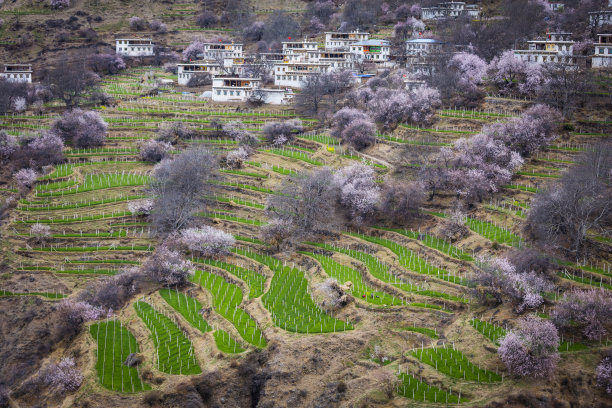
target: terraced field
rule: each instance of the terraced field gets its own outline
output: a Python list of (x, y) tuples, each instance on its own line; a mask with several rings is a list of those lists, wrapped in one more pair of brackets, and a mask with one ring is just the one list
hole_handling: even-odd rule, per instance
[[(277, 194), (284, 178), (325, 166), (335, 169), (359, 161), (371, 166), (380, 180), (400, 170), (393, 164), (397, 150), (409, 148), (421, 152), (452, 144), (456, 139), (476, 133), (485, 124), (514, 115), (489, 100), (486, 111), (441, 110), (431, 128), (400, 127), (391, 135), (378, 135), (378, 144), (364, 155), (343, 150), (316, 121), (302, 118), (307, 129), (286, 148), (259, 146), (242, 169), (223, 169), (206, 198), (208, 207), (199, 214), (199, 221), (232, 233), (239, 243), (228, 256), (191, 259), (197, 269), (188, 288), (158, 288), (118, 313), (116, 318), (88, 325), (95, 353), (95, 384), (113, 392), (126, 394), (160, 388), (142, 376), (142, 369), (122, 365), (130, 353), (142, 353), (146, 369), (168, 379), (205, 373), (212, 367), (225, 367), (249, 353), (297, 341), (317, 348), (324, 355), (331, 342), (361, 345), (359, 351), (346, 358), (347, 378), (377, 368), (362, 353), (369, 342), (379, 342), (393, 358), (383, 369), (398, 377), (393, 392), (408, 404), (485, 404), (495, 394), (521, 384), (507, 376), (491, 350), (507, 332), (502, 320), (477, 304), (470, 282), (478, 257), (528, 245), (520, 227), (535, 192), (570, 166), (581, 152), (576, 148), (552, 148), (530, 159), (492, 202), (476, 204), (465, 221), (470, 233), (456, 241), (443, 237), (438, 228), (450, 212), (449, 196), (427, 202), (420, 220), (405, 228), (377, 222), (372, 228), (361, 227), (314, 242), (300, 242), (288, 252), (276, 251), (258, 239), (261, 227), (269, 222), (265, 210), (268, 197)], [(140, 82), (142, 70), (132, 69), (104, 81), (105, 90), (120, 100), (118, 107), (100, 107), (98, 111), (109, 124), (109, 135), (105, 148), (67, 150), (67, 161), (41, 176), (32, 191), (12, 210), (3, 246), (8, 264), (16, 271), (36, 277), (28, 287), (14, 280), (1, 281), (0, 297), (33, 296), (52, 303), (77, 295), (87, 284), (144, 263), (159, 243), (146, 217), (130, 213), (127, 204), (151, 195), (147, 189), (153, 165), (138, 159), (141, 142), (155, 137), (159, 125), (179, 120), (198, 131), (199, 137), (177, 144), (176, 153), (197, 143), (220, 155), (236, 147), (236, 142), (212, 135), (212, 121), (226, 122), (241, 119), (257, 137), (264, 123), (298, 117), (291, 108), (239, 110), (183, 97), (169, 85), (162, 97), (142, 97), (150, 84)], [(586, 265), (559, 259), (558, 275), (563, 287), (599, 287), (612, 291), (610, 264)], [(313, 289), (328, 278), (336, 279), (353, 301), (339, 311), (318, 303)], [(4, 117), (1, 128), (17, 134), (48, 128), (56, 116), (24, 116)], [(564, 343), (565, 355), (601, 349), (604, 343)], [(52, 233), (45, 243), (33, 243), (30, 230), (33, 224), (48, 224)], [(401, 168), (412, 177), (419, 170), (416, 163)], [(606, 134), (610, 126), (602, 124), (595, 133)], [(159, 77), (167, 76), (157, 68), (150, 68)], [(435, 345), (440, 340), (456, 347)]]

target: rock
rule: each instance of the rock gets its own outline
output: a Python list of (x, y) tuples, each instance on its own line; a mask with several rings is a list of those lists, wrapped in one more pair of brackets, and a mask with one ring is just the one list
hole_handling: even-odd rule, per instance
[(138, 365), (143, 361), (143, 357), (140, 355), (136, 353), (132, 353), (127, 356), (126, 360), (123, 364), (127, 366), (128, 367), (134, 367)]

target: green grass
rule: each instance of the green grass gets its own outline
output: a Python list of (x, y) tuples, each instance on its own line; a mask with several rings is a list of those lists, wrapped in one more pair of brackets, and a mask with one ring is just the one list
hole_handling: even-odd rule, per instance
[(534, 172), (518, 171), (520, 172), (516, 172), (516, 174), (531, 177), (554, 178), (558, 178), (560, 177), (559, 175), (542, 173)]
[(150, 180), (149, 176), (137, 174), (88, 174), (84, 179), (83, 184), (78, 185), (76, 188), (50, 192), (41, 193), (37, 193), (35, 197), (54, 197), (80, 193), (116, 187), (135, 186), (139, 186), (148, 184)]
[(400, 305), (405, 302), (389, 294), (366, 285), (360, 273), (356, 270), (337, 262), (331, 258), (323, 255), (309, 252), (299, 251), (299, 253), (313, 258), (319, 262), (328, 276), (337, 280), (341, 284), (345, 284), (348, 280), (353, 284), (351, 287), (351, 294), (356, 298), (375, 305), (382, 305), (387, 306)]
[(536, 193), (540, 190), (534, 187), (519, 185), (515, 185), (511, 184), (509, 185), (502, 185), (503, 188), (518, 190), (529, 192)]
[(19, 248), (20, 251), (28, 251), (59, 252), (85, 252), (108, 251), (152, 251), (155, 249), (152, 246), (134, 245), (132, 246), (97, 246), (67, 247), (69, 246), (61, 247), (53, 247), (33, 248), (29, 249), (23, 248)]
[[(382, 262), (374, 256), (361, 251), (338, 247), (328, 244), (313, 242), (306, 242), (306, 244), (333, 251), (345, 254), (365, 264), (368, 270), (372, 276), (384, 282), (388, 283), (401, 290), (406, 292), (418, 294), (425, 296), (452, 300), (457, 297), (445, 293), (434, 291), (421, 289), (420, 287), (405, 282), (401, 279), (389, 272), (389, 265)], [(435, 305), (413, 303), (409, 305), (420, 307), (429, 307), (439, 309), (443, 309)]]
[(612, 291), (612, 284), (605, 282), (602, 277), (598, 280), (596, 276), (594, 280), (592, 275), (580, 276), (568, 273), (564, 273), (563, 271), (558, 271), (557, 276), (561, 277), (561, 278), (588, 285), (596, 287), (601, 287)]
[(235, 339), (231, 337), (231, 335), (224, 330), (218, 329), (213, 334), (216, 346), (221, 351), (228, 354), (240, 353), (245, 351)]
[(80, 222), (123, 217), (130, 216), (133, 214), (129, 211), (121, 211), (117, 212), (113, 212), (101, 214), (86, 216), (75, 217), (78, 215), (74, 213), (73, 218), (61, 218), (37, 219), (19, 220), (14, 223), (21, 224), (33, 224), (37, 223), (46, 224), (61, 224), (78, 223)]
[(106, 388), (118, 392), (139, 392), (151, 389), (149, 385), (143, 382), (139, 375), (138, 367), (127, 367), (124, 363), (130, 353), (138, 353), (140, 350), (136, 339), (127, 328), (123, 327), (121, 322), (117, 320), (111, 320), (92, 324), (89, 329), (91, 335), (96, 341), (97, 345), (95, 366), (101, 385)]
[(160, 371), (169, 374), (187, 375), (200, 374), (201, 370), (199, 365), (195, 357), (193, 346), (189, 338), (186, 337), (182, 331), (172, 320), (155, 310), (151, 305), (144, 301), (139, 301), (134, 304), (136, 312), (151, 332), (151, 337), (156, 349), (156, 353), (153, 364)]
[(256, 298), (262, 295), (264, 291), (265, 282), (268, 278), (266, 276), (242, 267), (218, 260), (202, 258), (195, 258), (191, 261), (198, 263), (213, 266), (224, 270), (244, 281), (249, 288), (249, 298)]
[(439, 371), (450, 377), (466, 381), (490, 383), (502, 381), (501, 376), (493, 372), (480, 368), (469, 361), (462, 352), (451, 347), (445, 347), (418, 349), (411, 351), (410, 354), (422, 362), (427, 364)]
[(503, 327), (478, 319), (474, 318), (470, 320), (470, 324), (478, 331), (494, 343), (494, 344), (499, 345), (500, 340), (508, 333)]
[(19, 292), (13, 292), (5, 290), (0, 290), (0, 297), (23, 296), (39, 296), (51, 299), (61, 299), (67, 296), (61, 293), (47, 292), (29, 292), (25, 293)]
[(298, 135), (297, 138), (314, 141), (325, 145), (332, 145), (332, 146), (340, 144), (340, 140), (331, 136), (318, 134), (319, 135)]
[(483, 207), (490, 210), (505, 214), (512, 216), (515, 216), (521, 218), (526, 218), (526, 214), (527, 213), (522, 210), (516, 210), (516, 211), (508, 208), (496, 205), (490, 204), (484, 204)]
[(524, 245), (522, 238), (503, 228), (497, 226), (493, 223), (472, 218), (466, 217), (465, 223), (468, 228), (474, 232), (485, 237), (486, 238), (491, 241), (511, 246), (517, 246)]
[(203, 333), (209, 332), (214, 329), (207, 323), (199, 312), (203, 307), (201, 303), (196, 299), (176, 290), (166, 289), (161, 289), (159, 292), (160, 296), (174, 309), (182, 315), (191, 325), (199, 330)]
[(120, 271), (116, 269), (107, 269), (101, 268), (97, 269), (93, 268), (87, 269), (75, 269), (53, 270), (54, 273), (62, 274), (81, 275), (115, 275)]
[(66, 180), (64, 181), (60, 181), (43, 184), (40, 184), (36, 185), (35, 189), (37, 192), (41, 192), (57, 190), (62, 189), (73, 186), (79, 183), (75, 180)]
[(206, 288), (211, 294), (215, 311), (233, 324), (243, 339), (256, 347), (262, 348), (267, 346), (267, 342), (259, 328), (256, 321), (244, 310), (240, 306), (243, 300), (243, 291), (236, 285), (228, 282), (222, 277), (207, 271), (197, 270), (191, 280), (196, 283)]
[(219, 171), (222, 173), (237, 175), (256, 178), (261, 179), (267, 179), (268, 177), (267, 175), (259, 173), (243, 171), (239, 170), (227, 169), (223, 169)]
[(435, 339), (438, 339), (439, 337), (436, 331), (432, 329), (421, 327), (409, 326), (411, 327), (402, 327), (401, 330), (419, 333)]
[(126, 260), (120, 259), (107, 259), (105, 260), (68, 260), (64, 263), (69, 264), (123, 264), (138, 265), (141, 263), (137, 261)]
[(473, 262), (473, 257), (459, 248), (442, 239), (436, 237), (432, 235), (411, 230), (403, 229), (380, 227), (373, 227), (382, 230), (394, 232), (400, 234), (409, 238), (417, 240), (424, 245), (428, 247), (439, 251), (456, 259)]
[(293, 150), (289, 150), (273, 148), (274, 149), (267, 149), (261, 150), (264, 152), (281, 156), (297, 160), (303, 161), (316, 166), (320, 166), (324, 165), (324, 163), (314, 159), (310, 158), (306, 153), (300, 152)]
[(261, 209), (265, 209), (265, 205), (263, 204), (241, 199), (237, 197), (232, 197), (220, 196), (214, 195), (216, 196), (211, 196), (207, 197), (207, 199), (218, 202), (225, 203), (233, 203), (237, 205), (245, 206), (255, 208)]
[(232, 252), (247, 257), (265, 265), (274, 272), (269, 289), (262, 298), (262, 303), (271, 314), (272, 319), (277, 326), (287, 331), (307, 334), (314, 333), (336, 332), (354, 329), (350, 323), (335, 318), (322, 311), (311, 297), (308, 290), (308, 283), (302, 271), (285, 265), (277, 259), (270, 256), (254, 252), (248, 249), (234, 248)]
[(50, 211), (70, 209), (90, 207), (104, 204), (121, 202), (145, 198), (145, 196), (141, 195), (130, 195), (132, 196), (120, 197), (116, 197), (107, 199), (90, 201), (86, 202), (72, 203), (67, 203), (58, 205), (36, 206), (24, 206), (18, 207), (18, 210), (25, 211)]
[(203, 217), (214, 218), (222, 220), (231, 221), (250, 225), (261, 226), (265, 225), (268, 223), (255, 219), (249, 219), (235, 216), (227, 214), (224, 214), (216, 212), (203, 212), (197, 214)]
[(563, 341), (558, 348), (559, 353), (560, 352), (576, 352), (581, 351), (588, 350), (588, 346), (586, 344), (578, 342), (567, 341)]
[(241, 183), (229, 182), (213, 181), (212, 184), (235, 187), (242, 189), (255, 191), (264, 193), (269, 194), (277, 194), (277, 193), (270, 189), (262, 187), (250, 185), (251, 184), (243, 184)]
[(419, 380), (415, 377), (406, 373), (399, 374), (400, 382), (396, 390), (397, 393), (402, 396), (416, 401), (438, 403), (448, 403), (455, 404), (468, 401), (462, 397), (460, 398), (458, 394), (453, 394), (452, 390), (448, 392), (439, 388), (427, 384)]
[[(429, 264), (426, 260), (422, 258), (407, 248), (393, 241), (378, 237), (354, 233), (347, 234), (384, 247), (390, 250), (399, 257), (399, 264), (412, 271), (418, 273), (437, 277), (439, 279), (461, 285), (466, 285), (465, 279), (451, 274), (447, 271)], [(451, 300), (466, 302), (469, 300), (462, 298), (455, 297)]]

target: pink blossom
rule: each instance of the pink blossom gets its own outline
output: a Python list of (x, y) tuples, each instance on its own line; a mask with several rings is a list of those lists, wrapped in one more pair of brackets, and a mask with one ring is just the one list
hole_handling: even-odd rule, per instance
[(44, 382), (49, 385), (58, 387), (59, 391), (62, 393), (69, 391), (76, 391), (81, 385), (83, 380), (83, 376), (75, 364), (74, 359), (68, 357), (63, 359), (58, 363), (51, 364), (44, 370)]
[(535, 317), (526, 317), (519, 322), (519, 328), (508, 333), (501, 341), (498, 354), (511, 373), (520, 377), (536, 377), (545, 378), (553, 374), (559, 359), (559, 338), (556, 327), (549, 321)]
[(34, 184), (39, 174), (33, 169), (29, 168), (25, 168), (18, 171), (14, 174), (14, 178), (16, 182), (21, 189), (27, 189), (31, 188)]
[(334, 176), (334, 183), (340, 190), (340, 201), (351, 213), (359, 223), (365, 217), (373, 213), (380, 196), (380, 190), (375, 182), (375, 174), (372, 167), (361, 164), (353, 164), (339, 170)]
[(223, 231), (210, 226), (204, 226), (200, 228), (193, 228), (187, 229), (181, 232), (181, 241), (193, 252), (201, 254), (204, 256), (211, 256), (224, 254), (228, 253), (230, 248), (235, 245), (235, 240), (232, 235)]
[(151, 199), (143, 199), (141, 200), (136, 200), (128, 202), (128, 209), (132, 214), (137, 215), (143, 215), (145, 216), (150, 214), (155, 202)]
[(612, 394), (612, 357), (608, 356), (603, 358), (596, 368), (597, 385), (605, 389), (606, 393)]
[(199, 40), (195, 40), (187, 47), (186, 47), (182, 54), (184, 61), (197, 60), (199, 54), (203, 54), (205, 51), (205, 47), (204, 43)]

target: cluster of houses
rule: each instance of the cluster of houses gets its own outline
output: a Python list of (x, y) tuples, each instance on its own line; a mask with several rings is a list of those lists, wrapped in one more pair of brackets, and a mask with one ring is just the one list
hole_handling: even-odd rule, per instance
[[(263, 103), (276, 104), (289, 104), (294, 95), (294, 89), (302, 88), (308, 77), (316, 74), (347, 70), (352, 72), (356, 83), (366, 76), (363, 71), (389, 68), (397, 65), (400, 60), (405, 62), (407, 69), (418, 77), (430, 75), (434, 69), (433, 56), (456, 52), (453, 46), (434, 39), (418, 37), (406, 41), (404, 54), (399, 58), (397, 44), (393, 50), (388, 40), (370, 38), (370, 33), (357, 30), (348, 32), (325, 32), (325, 43), (321, 46), (314, 40), (290, 40), (282, 42), (282, 50), (251, 55), (244, 52), (243, 44), (234, 42), (212, 42), (203, 44), (203, 50), (197, 55), (196, 60), (177, 64), (178, 85), (187, 85), (195, 75), (210, 74), (212, 81), (211, 100), (222, 102), (241, 102), (256, 99)], [(545, 37), (528, 41), (528, 49), (513, 50), (515, 57), (526, 62), (538, 64), (555, 63), (578, 64), (571, 33), (547, 33)], [(432, 20), (465, 16), (480, 18), (480, 10), (478, 6), (450, 0), (422, 10), (422, 20)], [(116, 40), (116, 54), (129, 57), (143, 57), (154, 56), (156, 46), (151, 39), (120, 38)], [(598, 40), (594, 45), (594, 54), (585, 60), (594, 68), (612, 67), (612, 34), (598, 34)], [(6, 64), (0, 77), (10, 81), (32, 83), (32, 67), (28, 64)], [(590, 14), (590, 20), (594, 27), (612, 24), (612, 9)], [(547, 7), (554, 12), (564, 7), (563, 1), (545, 0)], [(408, 81), (407, 87), (416, 86), (423, 81)]]

